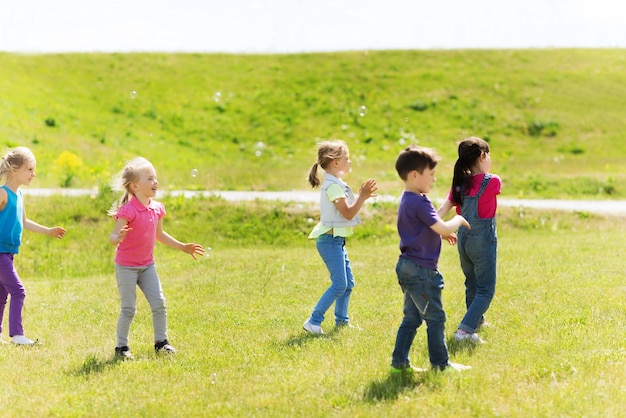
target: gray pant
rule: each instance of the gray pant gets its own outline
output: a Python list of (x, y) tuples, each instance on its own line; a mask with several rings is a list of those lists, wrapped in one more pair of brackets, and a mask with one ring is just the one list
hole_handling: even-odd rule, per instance
[(165, 300), (157, 273), (154, 264), (148, 266), (136, 267), (128, 267), (115, 264), (115, 270), (121, 306), (117, 327), (117, 347), (128, 346), (130, 329), (130, 326), (136, 313), (136, 290), (137, 286), (141, 289), (152, 309), (152, 313), (155, 342), (167, 339), (167, 314)]

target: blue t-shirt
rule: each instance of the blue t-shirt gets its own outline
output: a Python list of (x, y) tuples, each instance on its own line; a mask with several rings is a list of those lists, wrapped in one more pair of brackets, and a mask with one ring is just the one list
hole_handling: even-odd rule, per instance
[(6, 253), (17, 254), (21, 242), (23, 227), (23, 200), (21, 190), (16, 193), (6, 186), (1, 186), (7, 193), (7, 202), (5, 206), (0, 212), (0, 253)]
[(440, 218), (429, 198), (425, 195), (419, 195), (408, 191), (404, 191), (401, 197), (398, 212), (397, 226), (400, 239), (400, 249), (401, 253), (400, 258), (408, 259), (425, 268), (436, 270), (438, 267), (438, 258), (440, 256), (442, 237), (431, 228)]

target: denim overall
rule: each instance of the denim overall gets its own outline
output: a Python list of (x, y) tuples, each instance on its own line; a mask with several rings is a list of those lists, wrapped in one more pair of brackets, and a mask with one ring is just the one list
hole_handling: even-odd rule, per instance
[(478, 202), (491, 178), (491, 174), (485, 174), (479, 190), (475, 196), (462, 196), (461, 215), (470, 223), (471, 229), (461, 226), (458, 231), (458, 239), (457, 243), (461, 267), (465, 276), (466, 298), (467, 311), (458, 328), (470, 333), (475, 333), (480, 325), (484, 320), (483, 314), (487, 311), (495, 293), (496, 277), (497, 242), (496, 220), (495, 216), (491, 218), (479, 218), (478, 211)]

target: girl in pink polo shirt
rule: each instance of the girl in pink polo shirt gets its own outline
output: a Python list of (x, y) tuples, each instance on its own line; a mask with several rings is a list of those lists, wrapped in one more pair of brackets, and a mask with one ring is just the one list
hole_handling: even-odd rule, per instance
[(501, 180), (497, 175), (489, 173), (491, 166), (490, 148), (487, 142), (477, 137), (470, 137), (460, 142), (458, 149), (458, 158), (455, 164), (452, 185), (448, 198), (437, 212), (442, 219), (455, 205), (457, 214), (461, 214), (471, 224), (471, 229), (459, 227), (457, 244), (461, 267), (465, 276), (466, 298), (467, 310), (454, 336), (456, 340), (467, 340), (482, 344), (483, 340), (477, 334), (478, 329), (484, 322), (484, 316), (495, 294), (496, 278), (497, 243), (496, 219), (497, 197), (501, 189)]
[(157, 175), (153, 166), (146, 158), (137, 157), (128, 163), (113, 186), (117, 190), (124, 190), (124, 196), (108, 213), (117, 221), (109, 239), (112, 244), (117, 246), (115, 258), (115, 270), (121, 306), (117, 327), (117, 340), (115, 355), (127, 359), (133, 358), (128, 345), (131, 324), (136, 312), (136, 288), (140, 287), (151, 307), (153, 320), (155, 352), (173, 353), (177, 350), (169, 344), (167, 336), (167, 316), (165, 300), (154, 263), (153, 251), (156, 239), (169, 247), (181, 250), (196, 259), (196, 255), (201, 255), (205, 252), (201, 245), (193, 243), (182, 243), (163, 230), (162, 219), (166, 214), (164, 205), (154, 200), (158, 187)]

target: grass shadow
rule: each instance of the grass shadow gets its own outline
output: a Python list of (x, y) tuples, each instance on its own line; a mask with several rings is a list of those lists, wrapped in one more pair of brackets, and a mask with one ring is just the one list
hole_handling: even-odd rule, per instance
[(110, 367), (114, 367), (121, 363), (125, 361), (124, 358), (118, 356), (114, 356), (106, 360), (99, 359), (94, 355), (88, 355), (81, 365), (75, 370), (71, 374), (78, 376), (89, 377), (93, 375), (101, 373)]
[(320, 335), (314, 335), (309, 333), (305, 331), (303, 331), (292, 335), (282, 342), (282, 345), (289, 347), (299, 346), (299, 347), (310, 341), (320, 339), (327, 339), (331, 338), (334, 333), (333, 331)]
[(354, 330), (362, 331), (360, 327), (349, 328), (347, 327), (334, 327), (323, 334), (319, 335), (315, 335), (310, 333), (303, 330), (297, 333), (290, 336), (285, 340), (277, 344), (290, 347), (300, 347), (309, 342), (314, 340), (321, 339), (333, 339), (336, 335), (340, 335), (342, 333)]
[(385, 379), (375, 380), (369, 383), (366, 388), (363, 397), (365, 401), (373, 403), (395, 400), (403, 393), (424, 385), (425, 382), (431, 372), (425, 372), (423, 373), (413, 373), (389, 374)]

